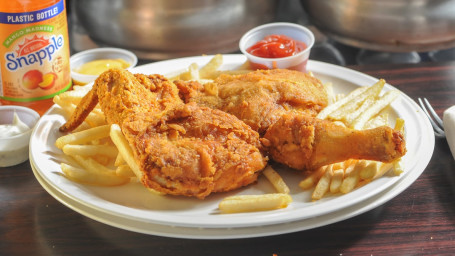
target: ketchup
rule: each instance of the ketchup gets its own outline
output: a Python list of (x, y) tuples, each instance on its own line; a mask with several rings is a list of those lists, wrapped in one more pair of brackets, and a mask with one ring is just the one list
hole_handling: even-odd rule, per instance
[(306, 49), (307, 45), (303, 42), (293, 39), (284, 35), (269, 35), (262, 40), (247, 49), (247, 52), (253, 55), (258, 57), (269, 58), (279, 58), (292, 56)]

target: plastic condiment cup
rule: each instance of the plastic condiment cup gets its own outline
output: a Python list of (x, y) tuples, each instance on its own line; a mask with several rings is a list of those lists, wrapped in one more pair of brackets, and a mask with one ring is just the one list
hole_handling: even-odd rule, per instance
[(40, 116), (37, 112), (29, 108), (18, 106), (0, 106), (0, 125), (8, 124), (12, 124), (14, 115), (15, 112), (20, 120), (27, 125), (30, 129), (23, 133), (5, 138), (0, 138), (0, 167), (4, 167), (11, 166), (19, 164), (28, 160), (29, 154), (29, 143), (31, 134), (33, 129), (35, 125), (39, 120)]
[[(309, 58), (310, 52), (315, 40), (313, 33), (307, 28), (298, 24), (281, 22), (271, 23), (256, 27), (245, 33), (240, 40), (239, 45), (240, 50), (247, 58), (253, 69), (292, 69), (306, 72), (306, 65)], [(280, 58), (264, 58), (255, 56), (247, 52), (247, 49), (266, 37), (269, 35), (284, 35), (294, 39), (305, 43), (307, 47), (306, 49), (292, 56)]]
[(122, 59), (131, 64), (125, 69), (130, 69), (136, 66), (138, 59), (136, 55), (130, 51), (118, 48), (97, 48), (80, 52), (75, 54), (71, 56), (70, 60), (71, 72), (71, 76), (75, 85), (82, 85), (87, 84), (94, 81), (99, 75), (93, 75), (79, 74), (76, 70), (84, 64), (94, 60), (109, 59)]

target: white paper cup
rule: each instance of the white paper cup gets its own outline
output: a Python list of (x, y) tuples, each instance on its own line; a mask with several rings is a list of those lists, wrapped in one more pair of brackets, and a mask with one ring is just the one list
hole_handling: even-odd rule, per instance
[(116, 48), (97, 48), (80, 52), (71, 56), (70, 60), (71, 72), (71, 78), (73, 79), (73, 83), (77, 85), (83, 85), (94, 81), (99, 75), (88, 75), (77, 73), (76, 71), (79, 67), (88, 62), (96, 60), (105, 59), (122, 59), (131, 64), (127, 69), (130, 69), (136, 66), (138, 60), (136, 55), (130, 51), (122, 49)]
[[(252, 29), (243, 35), (239, 43), (239, 47), (241, 51), (247, 58), (253, 69), (292, 69), (306, 72), (306, 65), (309, 58), (310, 52), (315, 40), (312, 32), (307, 28), (298, 24), (279, 22), (277, 23), (273, 23), (262, 25)], [(298, 41), (305, 43), (307, 47), (306, 49), (292, 56), (280, 58), (264, 58), (255, 56), (247, 52), (247, 49), (266, 37), (269, 35), (284, 35)]]
[(0, 106), (0, 124), (3, 125), (12, 124), (14, 113), (16, 113), (21, 121), (25, 123), (30, 128), (31, 129), (23, 133), (5, 138), (0, 138), (0, 167), (6, 167), (15, 165), (19, 164), (28, 160), (29, 154), (29, 143), (31, 134), (33, 129), (35, 125), (39, 120), (40, 116), (37, 112), (29, 108), (18, 106), (12, 105), (10, 106)]

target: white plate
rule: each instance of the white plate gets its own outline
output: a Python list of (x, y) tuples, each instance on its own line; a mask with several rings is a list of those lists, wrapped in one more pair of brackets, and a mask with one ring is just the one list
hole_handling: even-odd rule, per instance
[[(150, 222), (143, 221), (126, 218), (103, 212), (79, 203), (64, 195), (59, 192), (45, 181), (36, 170), (35, 163), (31, 162), (32, 168), (37, 179), (46, 191), (63, 204), (73, 210), (89, 218), (111, 226), (139, 233), (168, 237), (196, 239), (232, 239), (260, 237), (282, 234), (306, 230), (319, 227), (337, 222), (356, 216), (379, 206), (393, 198), (410, 186), (420, 175), (423, 170), (419, 171), (414, 171), (384, 191), (361, 202), (337, 211), (323, 215), (298, 221), (264, 226), (260, 226), (239, 228), (202, 228), (182, 227), (161, 225)], [(92, 229), (101, 234), (99, 235), (108, 237), (110, 235), (102, 233), (102, 229)]]
[[(167, 226), (198, 228), (240, 228), (271, 225), (299, 221), (332, 213), (345, 209), (353, 205), (374, 197), (397, 182), (411, 175), (420, 175), (430, 160), (434, 147), (433, 131), (430, 124), (418, 106), (403, 93), (401, 99), (392, 104), (392, 117), (399, 116), (405, 120), (408, 152), (404, 158), (405, 172), (399, 177), (386, 177), (376, 180), (345, 195), (336, 195), (328, 196), (316, 202), (310, 200), (311, 191), (303, 191), (297, 186), (302, 177), (295, 171), (282, 169), (281, 173), (286, 182), (290, 186), (293, 202), (288, 208), (274, 211), (234, 214), (218, 214), (217, 206), (224, 196), (236, 194), (254, 194), (275, 192), (272, 187), (265, 179), (260, 178), (258, 183), (229, 193), (214, 194), (203, 200), (171, 196), (159, 196), (151, 194), (139, 184), (133, 183), (117, 187), (97, 187), (84, 185), (72, 182), (61, 176), (60, 163), (65, 161), (64, 154), (54, 146), (55, 140), (61, 135), (57, 130), (65, 121), (58, 106), (53, 106), (40, 120), (33, 132), (30, 145), (30, 158), (40, 176), (51, 187), (66, 197), (89, 209), (118, 218)], [(378, 80), (370, 76), (342, 67), (309, 60), (308, 69), (324, 82), (333, 82), (335, 89), (341, 92), (347, 92), (359, 86), (374, 84)], [(154, 73), (168, 74), (182, 70), (194, 61), (203, 66), (212, 56), (186, 58), (160, 62), (134, 68), (133, 72), (149, 74)], [(224, 55), (224, 69), (231, 69), (242, 64), (245, 60), (243, 55)], [(385, 90), (395, 89), (391, 86), (386, 85)]]

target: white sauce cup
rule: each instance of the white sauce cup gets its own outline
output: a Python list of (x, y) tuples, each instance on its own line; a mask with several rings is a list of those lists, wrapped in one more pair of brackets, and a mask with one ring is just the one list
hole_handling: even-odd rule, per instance
[(33, 129), (35, 125), (39, 120), (40, 116), (37, 112), (29, 108), (18, 106), (0, 106), (0, 124), (12, 124), (14, 115), (15, 112), (21, 121), (25, 123), (30, 129), (23, 133), (5, 138), (0, 138), (0, 167), (6, 167), (16, 165), (26, 161), (29, 157), (29, 143), (31, 134)]
[(71, 77), (75, 85), (82, 85), (87, 84), (94, 81), (98, 76), (96, 75), (91, 75), (81, 74), (75, 71), (84, 64), (94, 60), (109, 59), (122, 59), (131, 64), (127, 69), (131, 69), (137, 65), (138, 59), (136, 55), (132, 52), (127, 50), (116, 48), (111, 48), (107, 47), (105, 48), (100, 48), (92, 49), (80, 52), (75, 54), (71, 56), (70, 60), (71, 72)]

